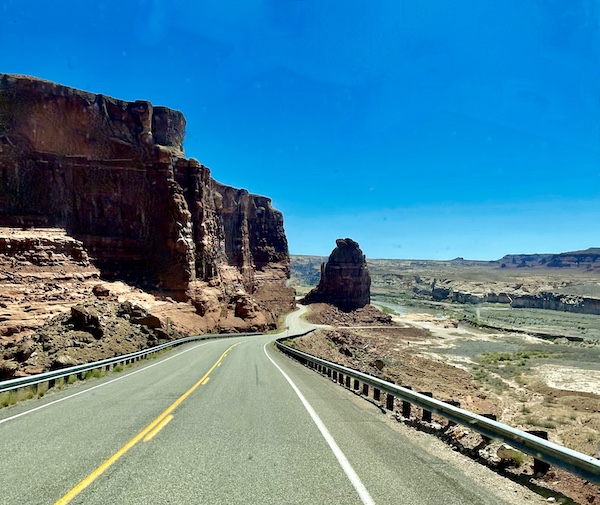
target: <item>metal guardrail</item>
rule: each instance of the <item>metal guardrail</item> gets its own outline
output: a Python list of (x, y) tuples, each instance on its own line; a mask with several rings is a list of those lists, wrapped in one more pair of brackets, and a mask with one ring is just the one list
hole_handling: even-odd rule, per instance
[[(276, 340), (276, 344), (279, 349), (313, 368), (319, 368), (332, 370), (384, 392), (388, 395), (388, 410), (394, 402), (389, 402), (389, 398), (397, 398), (419, 407), (426, 411), (435, 413), (451, 421), (468, 427), (487, 437), (501, 440), (511, 446), (544, 462), (564, 469), (594, 483), (600, 483), (600, 460), (506, 425), (425, 395), (366, 374), (322, 359), (295, 349), (282, 343), (286, 338)], [(359, 388), (355, 383), (355, 389)]]
[(65, 368), (21, 378), (11, 379), (0, 382), (0, 393), (14, 390), (39, 384), (74, 375), (79, 375), (89, 371), (101, 368), (107, 369), (114, 365), (123, 363), (128, 364), (132, 362), (137, 361), (149, 355), (159, 351), (193, 341), (241, 336), (249, 336), (262, 335), (262, 333), (229, 333), (227, 334), (210, 334), (188, 337), (172, 341), (150, 348), (123, 355), (94, 362)]

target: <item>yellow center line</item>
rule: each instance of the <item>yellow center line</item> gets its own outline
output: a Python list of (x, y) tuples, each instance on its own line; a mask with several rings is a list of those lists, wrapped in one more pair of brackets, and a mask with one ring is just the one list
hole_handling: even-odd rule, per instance
[(240, 343), (236, 343), (228, 348), (219, 358), (214, 365), (189, 389), (147, 426), (128, 442), (120, 449), (86, 477), (55, 503), (54, 505), (66, 505), (91, 484), (111, 466), (141, 440), (148, 436), (155, 430), (153, 436), (168, 423), (170, 419), (165, 422), (161, 425), (166, 418), (209, 377), (210, 373), (218, 366), (229, 351)]
[(201, 385), (203, 385), (207, 384), (210, 379), (210, 377), (206, 377), (206, 379), (204, 379), (201, 383)]
[(146, 435), (143, 439), (144, 442), (148, 442), (172, 420), (174, 416), (173, 415), (169, 415), (162, 420), (151, 432)]

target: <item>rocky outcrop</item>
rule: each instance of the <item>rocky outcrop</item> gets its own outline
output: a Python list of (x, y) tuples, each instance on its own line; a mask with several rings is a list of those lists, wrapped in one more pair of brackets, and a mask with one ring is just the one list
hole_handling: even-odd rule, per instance
[(524, 254), (506, 255), (495, 263), (499, 264), (502, 268), (523, 268), (544, 269), (569, 268), (587, 270), (592, 270), (600, 268), (600, 248), (590, 248), (586, 250), (566, 252), (558, 254)]
[[(183, 148), (185, 120), (181, 112), (155, 106), (145, 101), (128, 102), (90, 93), (29, 77), (0, 74), (0, 226), (55, 228), (65, 229), (68, 236), (80, 241), (103, 278), (123, 280), (158, 291), (177, 300), (187, 300), (208, 289), (209, 302), (218, 304), (228, 326), (244, 328), (243, 319), (252, 319), (255, 324), (273, 325), (278, 315), (293, 306), (293, 290), (284, 287), (289, 274), (289, 257), (281, 212), (274, 210), (269, 199), (222, 185), (211, 178), (210, 170), (194, 159), (185, 159)], [(240, 290), (252, 300), (237, 310)], [(221, 329), (217, 318), (212, 328)]]
[(544, 309), (587, 314), (600, 314), (600, 298), (587, 297), (565, 294), (546, 292), (516, 296), (510, 305), (514, 308), (535, 308)]
[(333, 250), (327, 262), (321, 265), (321, 277), (318, 285), (305, 296), (303, 303), (329, 303), (347, 312), (363, 307), (370, 303), (370, 290), (371, 280), (367, 266), (366, 259), (357, 242), (351, 239), (336, 239), (337, 247)]
[(531, 279), (527, 281), (513, 282), (501, 282), (497, 281), (479, 282), (440, 278), (427, 278), (419, 276), (413, 276), (409, 281), (405, 281), (406, 288), (419, 297), (430, 299), (434, 301), (468, 304), (497, 303), (509, 305), (514, 308), (533, 308), (590, 314), (600, 314), (600, 298), (562, 293), (561, 290), (565, 289), (566, 283), (557, 280), (553, 281), (546, 279)]

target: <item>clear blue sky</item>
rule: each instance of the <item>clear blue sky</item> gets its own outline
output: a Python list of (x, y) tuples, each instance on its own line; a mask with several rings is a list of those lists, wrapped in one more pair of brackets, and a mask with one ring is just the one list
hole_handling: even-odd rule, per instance
[(291, 253), (329, 255), (338, 237), (353, 237), (370, 258), (496, 259), (507, 253), (558, 252), (600, 245), (600, 4), (595, 0), (186, 0), (95, 1), (0, 0), (0, 72), (28, 74), (127, 100), (143, 99), (184, 111), (187, 121), (186, 154), (209, 166), (218, 181), (271, 197), (276, 208), (283, 212)]

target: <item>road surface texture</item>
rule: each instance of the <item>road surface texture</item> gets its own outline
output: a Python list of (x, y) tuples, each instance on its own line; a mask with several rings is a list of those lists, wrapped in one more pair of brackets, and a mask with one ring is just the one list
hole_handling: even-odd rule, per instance
[[(543, 503), (542, 499), (495, 475), (454, 454), (431, 437), (392, 427), (388, 416), (369, 403), (283, 355), (273, 348), (273, 335), (194, 342), (119, 373), (69, 387), (0, 411), (1, 456), (0, 461), (0, 504), (69, 504), (262, 504), (478, 504)], [(286, 324), (295, 332), (305, 324), (294, 315)]]

